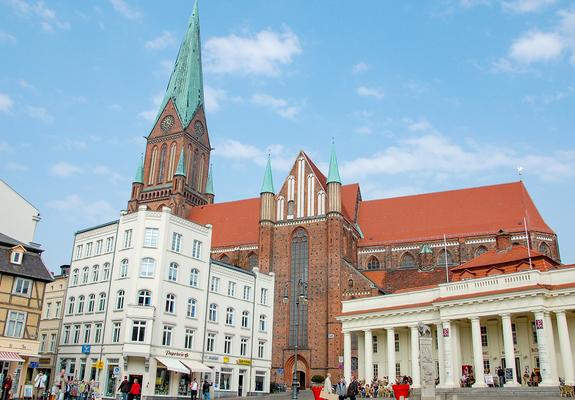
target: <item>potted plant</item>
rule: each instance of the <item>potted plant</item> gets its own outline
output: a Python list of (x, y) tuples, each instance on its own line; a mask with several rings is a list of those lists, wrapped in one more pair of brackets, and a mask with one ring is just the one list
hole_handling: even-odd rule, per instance
[(314, 399), (316, 400), (320, 400), (320, 394), (323, 388), (323, 384), (325, 380), (324, 376), (318, 375), (314, 375), (311, 379), (311, 388), (314, 395)]

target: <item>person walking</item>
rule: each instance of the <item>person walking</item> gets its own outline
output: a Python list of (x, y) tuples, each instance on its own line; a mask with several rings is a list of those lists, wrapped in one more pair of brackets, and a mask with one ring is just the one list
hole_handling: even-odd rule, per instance
[(333, 392), (333, 386), (331, 380), (331, 374), (329, 373), (327, 373), (326, 380), (325, 378), (323, 390), (328, 394), (332, 394)]
[(341, 378), (336, 386), (336, 394), (338, 395), (339, 399), (340, 400), (344, 400), (347, 394), (347, 389), (345, 381), (343, 378)]
[(2, 383), (2, 400), (8, 400), (9, 398), (13, 383), (12, 378), (10, 374), (7, 374)]
[(127, 378), (127, 376), (124, 376), (124, 378), (119, 387), (118, 390), (121, 394), (121, 400), (128, 400), (128, 394), (130, 393), (131, 385)]
[(34, 388), (36, 399), (43, 398), (44, 394), (45, 390), (46, 392), (47, 377), (41, 369), (38, 374), (36, 376), (34, 380)]
[(192, 383), (190, 384), (191, 394), (191, 400), (197, 400), (198, 390), (198, 383), (195, 377), (194, 376)]
[(210, 400), (210, 387), (213, 385), (207, 380), (209, 379), (205, 379), (203, 383), (202, 388), (203, 400)]
[(129, 394), (131, 396), (132, 400), (140, 400), (141, 392), (141, 387), (139, 383), (137, 377), (132, 384), (130, 389)]
[(353, 375), (352, 377), (352, 381), (349, 385), (347, 391), (347, 395), (350, 400), (356, 400), (356, 397), (359, 393), (359, 387), (357, 379)]
[(498, 366), (497, 373), (499, 380), (499, 386), (502, 387), (504, 386), (505, 382), (505, 374), (502, 368)]

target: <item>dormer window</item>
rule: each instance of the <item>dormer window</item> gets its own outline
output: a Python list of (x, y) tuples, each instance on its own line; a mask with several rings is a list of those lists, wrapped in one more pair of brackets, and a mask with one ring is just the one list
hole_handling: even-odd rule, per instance
[(22, 246), (15, 246), (15, 247), (11, 249), (10, 262), (13, 264), (21, 265), (23, 257), (25, 250)]

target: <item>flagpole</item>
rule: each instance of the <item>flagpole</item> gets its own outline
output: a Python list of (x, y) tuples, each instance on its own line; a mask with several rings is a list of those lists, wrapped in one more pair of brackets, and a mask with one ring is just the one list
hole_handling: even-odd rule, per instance
[(446, 236), (444, 233), (444, 247), (445, 263), (446, 279), (446, 283), (449, 283), (449, 274), (448, 265), (447, 246)]
[(523, 219), (527, 245), (529, 262), (530, 269), (533, 269), (532, 265), (531, 254), (530, 242), (529, 235), (527, 228), (527, 225), (525, 215)]

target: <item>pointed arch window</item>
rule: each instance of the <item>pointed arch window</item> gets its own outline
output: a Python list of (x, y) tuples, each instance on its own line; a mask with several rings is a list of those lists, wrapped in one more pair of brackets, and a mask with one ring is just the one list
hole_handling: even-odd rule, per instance
[(258, 258), (257, 254), (253, 253), (251, 253), (248, 257), (248, 264), (251, 269), (258, 267)]
[(186, 166), (186, 175), (187, 185), (189, 186), (191, 185), (192, 175), (192, 148), (191, 144), (189, 144), (187, 149)]
[(155, 183), (155, 175), (157, 160), (157, 153), (158, 151), (157, 146), (154, 146), (151, 157), (149, 169), (149, 173), (148, 184), (151, 184), (150, 185)]
[(284, 216), (284, 212), (285, 200), (283, 196), (279, 196), (277, 200), (277, 208), (276, 206), (277, 218), (275, 218), (279, 221), (283, 220)]
[(551, 252), (550, 246), (546, 243), (545, 242), (541, 242), (538, 248), (539, 252), (547, 256), (550, 256)]
[(325, 213), (326, 193), (322, 190), (318, 192), (318, 202), (317, 200), (318, 206), (318, 215), (324, 215)]
[(315, 178), (313, 174), (309, 174), (307, 178), (307, 216), (314, 216), (315, 214)]
[(449, 250), (442, 249), (438, 254), (436, 261), (436, 265), (439, 266), (445, 266), (446, 264), (449, 266), (455, 265), (455, 263), (452, 254)]
[(158, 178), (157, 183), (161, 183), (164, 181), (165, 173), (165, 168), (167, 152), (167, 145), (163, 144), (161, 148), (160, 158), (158, 168)]
[(167, 179), (168, 180), (172, 180), (175, 172), (175, 166), (177, 161), (176, 158), (176, 142), (172, 143), (170, 148), (169, 167)]
[(484, 246), (479, 246), (475, 251), (475, 257), (477, 257), (483, 254), (488, 251), (486, 247)]
[(372, 255), (369, 259), (367, 265), (367, 269), (370, 270), (376, 270), (380, 269), (380, 263), (377, 257), (376, 257)]
[(198, 180), (197, 184), (197, 188), (198, 192), (203, 192), (203, 179), (204, 171), (205, 159), (205, 155), (201, 153), (198, 171), (198, 176), (197, 180)]
[[(306, 302), (299, 305), (299, 314), (297, 311), (297, 307), (295, 300), (299, 295), (299, 283), (307, 284), (308, 280), (308, 263), (309, 259), (308, 250), (308, 235), (304, 229), (298, 228), (294, 233), (291, 243), (291, 257), (290, 288), (291, 292), (290, 301), (290, 329), (289, 342), (290, 346), (295, 346), (296, 342), (296, 328), (298, 331), (298, 341), (297, 345), (305, 348), (307, 345), (308, 321), (308, 307)], [(299, 316), (298, 320), (295, 319)]]
[(416, 261), (414, 256), (410, 253), (404, 253), (404, 254), (401, 259), (399, 267), (402, 268), (412, 268), (416, 267)]
[(192, 179), (191, 184), (190, 186), (195, 189), (197, 189), (197, 181), (198, 169), (199, 155), (198, 148), (194, 150), (192, 169)]

